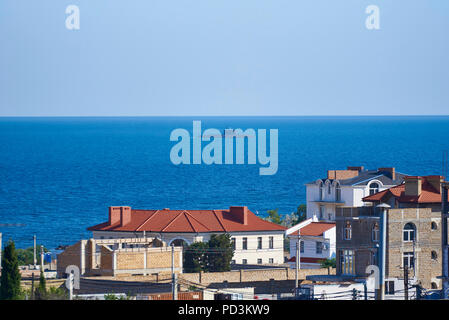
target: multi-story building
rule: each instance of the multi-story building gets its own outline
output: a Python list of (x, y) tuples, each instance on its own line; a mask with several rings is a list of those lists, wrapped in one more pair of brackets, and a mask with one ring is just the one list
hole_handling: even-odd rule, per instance
[(387, 210), (386, 227), (386, 246), (385, 291), (386, 296), (391, 295), (404, 294), (404, 277), (406, 272), (409, 279), (409, 285), (418, 284), (427, 289), (437, 289), (441, 287), (441, 282), (438, 277), (441, 273), (441, 183), (444, 177), (436, 176), (430, 176), (418, 177), (408, 176), (403, 184), (381, 191), (363, 198), (364, 202), (373, 204), (371, 206), (342, 208), (337, 209), (336, 229), (337, 257), (337, 274), (347, 276), (366, 277), (366, 266), (371, 265), (378, 265), (380, 248), (380, 218), (381, 210), (375, 206), (386, 203), (391, 207)]
[(284, 233), (286, 228), (268, 221), (261, 219), (244, 206), (233, 206), (226, 210), (171, 210), (167, 208), (159, 210), (138, 210), (123, 206), (121, 207), (109, 207), (109, 220), (87, 229), (93, 232), (93, 239), (138, 238), (153, 237), (169, 245), (173, 244), (177, 246), (189, 245), (194, 242), (208, 241), (212, 234), (221, 234), (226, 233), (230, 234), (235, 248), (233, 259), (234, 264), (282, 264), (284, 260)]
[(319, 220), (330, 221), (335, 221), (336, 212), (336, 208), (343, 207), (361, 207), (365, 205), (363, 198), (367, 196), (392, 187), (401, 184), (404, 180), (405, 175), (396, 171), (395, 168), (380, 168), (376, 170), (367, 170), (361, 167), (349, 167), (345, 170), (328, 170), (327, 177), (306, 184), (307, 214), (307, 218), (313, 218), (313, 216), (317, 216)]
[(313, 219), (308, 219), (290, 228), (286, 231), (286, 235), (289, 239), (290, 243), (290, 259), (288, 261), (292, 268), (296, 267), (297, 244), (300, 243), (300, 268), (311, 269), (316, 268), (320, 268), (321, 261), (328, 259), (335, 258), (335, 250), (336, 246), (335, 241), (335, 222), (323, 222), (313, 221)]

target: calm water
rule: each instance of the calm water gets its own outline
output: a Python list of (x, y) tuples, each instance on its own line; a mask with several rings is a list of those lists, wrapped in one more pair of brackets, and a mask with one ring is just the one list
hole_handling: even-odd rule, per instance
[[(19, 226), (0, 226), (4, 241), (13, 238), (19, 247), (31, 247), (33, 234), (47, 247), (52, 248), (60, 244), (69, 244), (91, 235), (85, 228), (107, 220), (108, 205), (129, 205), (135, 208), (155, 208), (192, 209), (227, 208), (231, 205), (246, 205), (253, 211), (263, 216), (268, 209), (278, 208), (281, 213), (290, 213), (305, 200), (305, 183), (326, 175), (326, 169), (336, 169), (359, 165), (369, 168), (394, 165), (400, 172), (419, 175), (442, 173), (442, 151), (449, 149), (449, 117), (323, 117), (197, 118), (0, 118), (0, 224), (23, 224)], [(170, 162), (169, 153), (174, 143), (169, 141), (170, 132), (177, 127), (192, 130), (192, 120), (202, 120), (203, 128), (255, 128), (277, 128), (279, 132), (279, 169), (275, 176), (259, 176), (259, 165), (193, 165), (175, 166)]]

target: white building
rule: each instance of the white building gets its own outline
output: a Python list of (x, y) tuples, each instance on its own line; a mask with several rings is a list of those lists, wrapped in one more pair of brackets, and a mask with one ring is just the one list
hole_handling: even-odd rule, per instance
[(313, 221), (313, 219), (309, 219), (292, 227), (285, 232), (290, 241), (290, 258), (289, 263), (292, 268), (296, 268), (296, 263), (297, 243), (300, 242), (300, 268), (310, 269), (311, 268), (320, 268), (320, 262), (326, 259), (335, 258), (336, 254), (335, 241), (335, 231), (336, 233), (335, 223), (331, 222), (323, 222)]
[(212, 234), (230, 234), (235, 248), (233, 259), (234, 264), (284, 264), (284, 235), (286, 228), (258, 217), (245, 206), (233, 206), (226, 210), (171, 210), (167, 208), (159, 210), (137, 210), (130, 207), (109, 207), (109, 220), (87, 229), (93, 232), (93, 239), (102, 239), (154, 237), (170, 245), (173, 243), (177, 246), (189, 245), (195, 242), (208, 241)]
[(322, 221), (335, 221), (336, 207), (340, 206), (349, 207), (361, 207), (365, 205), (362, 199), (367, 196), (400, 184), (403, 182), (406, 175), (396, 172), (394, 168), (380, 168), (377, 170), (366, 170), (362, 167), (349, 167), (345, 170), (328, 170), (327, 177), (306, 184), (307, 218), (311, 218), (315, 215)]

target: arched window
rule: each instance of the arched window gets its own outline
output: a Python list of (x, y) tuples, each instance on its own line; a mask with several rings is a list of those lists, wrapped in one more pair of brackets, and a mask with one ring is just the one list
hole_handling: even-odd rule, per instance
[(328, 183), (328, 194), (331, 194), (331, 183)]
[(352, 228), (350, 220), (345, 222), (344, 231), (344, 240), (351, 240), (352, 236)]
[(375, 222), (372, 228), (372, 240), (375, 241), (379, 241), (379, 225), (376, 221), (376, 224)]
[(431, 222), (431, 229), (433, 230), (437, 230), (437, 223), (435, 222)]
[(375, 182), (374, 182), (369, 185), (369, 195), (372, 195), (379, 192), (379, 184)]
[(319, 199), (322, 200), (324, 199), (324, 187), (323, 182), (320, 182), (319, 189)]
[(431, 289), (438, 289), (438, 287), (436, 283), (434, 282), (432, 282), (431, 285)]
[(415, 236), (416, 228), (414, 224), (412, 223), (406, 223), (403, 229), (403, 241), (406, 242), (410, 242), (415, 241)]
[(336, 201), (341, 201), (341, 187), (339, 183), (337, 183), (336, 186), (336, 193), (335, 195)]

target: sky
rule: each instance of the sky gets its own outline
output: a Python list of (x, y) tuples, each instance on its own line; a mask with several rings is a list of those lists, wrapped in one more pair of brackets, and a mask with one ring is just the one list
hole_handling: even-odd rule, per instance
[[(444, 0), (219, 0), (34, 0), (1, 0), (0, 5), (0, 116), (145, 116), (298, 115), (449, 115), (449, 1)], [(365, 25), (368, 5), (377, 5), (380, 10), (380, 30), (368, 30)], [(80, 12), (80, 30), (66, 29), (67, 5), (78, 5)]]

